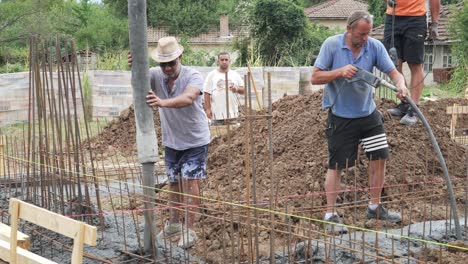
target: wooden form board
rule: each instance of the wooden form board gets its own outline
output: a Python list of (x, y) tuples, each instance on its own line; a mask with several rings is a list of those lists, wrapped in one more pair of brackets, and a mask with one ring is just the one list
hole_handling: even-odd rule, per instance
[[(26, 250), (30, 249), (30, 240), (29, 236), (17, 230), (17, 234), (18, 246)], [(0, 223), (0, 240), (2, 240), (8, 242), (10, 241), (11, 230), (10, 226), (6, 225), (7, 224)]]
[(17, 232), (20, 218), (63, 235), (74, 239), (71, 264), (82, 264), (84, 243), (92, 246), (96, 246), (97, 234), (97, 228), (93, 226), (84, 223), (58, 214), (13, 198), (11, 198), (9, 211), (11, 216), (11, 230), (9, 242), (0, 241), (0, 258), (13, 264), (34, 263), (55, 263), (33, 253), (18, 247), (18, 234)]
[(463, 106), (456, 104), (452, 105), (454, 106), (447, 106), (446, 114), (447, 113), (452, 115), (450, 130), (450, 133), (451, 139), (458, 143), (468, 145), (468, 136), (457, 136), (456, 134), (457, 120), (458, 116), (464, 114), (468, 114), (468, 106)]

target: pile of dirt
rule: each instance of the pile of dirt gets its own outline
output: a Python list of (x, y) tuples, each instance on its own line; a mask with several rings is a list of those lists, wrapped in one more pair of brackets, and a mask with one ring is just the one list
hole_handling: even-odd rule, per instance
[[(203, 188), (203, 196), (240, 203), (246, 200), (246, 190), (250, 189), (250, 199), (253, 200), (254, 188), (259, 207), (267, 207), (272, 193), (276, 202), (276, 210), (321, 219), (323, 215), (326, 201), (323, 189), (328, 157), (327, 143), (324, 131), (327, 115), (321, 108), (321, 92), (306, 96), (288, 96), (273, 104), (272, 119), (272, 130), (273, 161), (269, 160), (268, 124), (266, 120), (257, 120), (252, 123), (255, 161), (255, 184), (251, 173), (250, 187), (246, 185), (246, 142), (249, 136), (244, 123), (230, 135), (215, 138), (209, 146), (208, 177)], [(388, 207), (404, 214), (401, 226), (430, 219), (445, 219), (447, 195), (442, 170), (424, 126), (419, 121), (415, 126), (409, 127), (403, 125), (386, 113), (386, 109), (394, 107), (394, 102), (387, 100), (380, 100), (377, 108), (383, 113), (387, 135), (391, 151), (391, 156), (387, 164), (385, 188), (383, 198)], [(450, 139), (449, 130), (451, 118), (446, 112), (446, 107), (455, 103), (466, 104), (466, 99), (444, 99), (437, 101), (424, 103), (420, 107), (431, 126), (445, 158), (454, 186), (463, 189), (468, 164), (466, 148)], [(369, 181), (367, 168), (368, 162), (366, 156), (361, 152), (357, 166), (342, 174), (343, 189), (351, 190), (340, 195), (339, 202), (346, 203), (354, 202), (362, 209), (355, 210), (348, 206), (341, 206), (338, 213), (346, 215), (345, 223), (356, 226), (373, 228), (396, 228), (400, 226), (367, 221), (362, 215), (367, 206)], [(224, 237), (232, 236), (231, 232), (222, 236), (221, 230), (229, 230), (229, 226), (221, 224), (219, 220), (205, 219), (204, 229), (219, 230), (206, 237), (209, 250), (216, 253), (216, 248), (209, 248), (215, 245), (222, 245)], [(260, 244), (268, 244), (269, 232), (260, 232)], [(321, 223), (311, 223), (311, 229), (321, 230)], [(430, 216), (423, 208), (431, 208)], [(249, 146), (249, 159), (253, 153)], [(284, 221), (279, 217), (275, 216), (276, 221)], [(217, 217), (225, 217), (221, 212)], [(249, 166), (253, 166), (251, 159)], [(280, 239), (277, 233), (276, 239)]]
[[(255, 121), (253, 125), (256, 171), (258, 194), (263, 195), (268, 195), (270, 186), (270, 163), (276, 179), (275, 185), (279, 196), (289, 196), (293, 194), (303, 195), (309, 192), (320, 190), (317, 186), (323, 178), (326, 170), (328, 153), (324, 131), (327, 114), (321, 108), (321, 92), (306, 96), (292, 96), (286, 97), (273, 104), (273, 161), (268, 163), (268, 132), (266, 119)], [(402, 184), (420, 181), (429, 181), (424, 176), (433, 175), (435, 179), (442, 180), (442, 172), (425, 129), (420, 121), (416, 126), (409, 127), (399, 124), (399, 120), (388, 115), (385, 110), (394, 106), (393, 102), (389, 100), (381, 100), (377, 106), (384, 114), (386, 130), (391, 151), (391, 157), (387, 165), (386, 185)], [(207, 189), (218, 189), (231, 183), (235, 193), (242, 193), (246, 188), (243, 177), (227, 177), (228, 156), (230, 157), (232, 170), (231, 174), (236, 176), (245, 174), (245, 127), (241, 125), (240, 129), (235, 130), (229, 140), (227, 136), (217, 138), (211, 143), (209, 152)], [(450, 116), (446, 114), (446, 107), (456, 103), (461, 104), (466, 103), (466, 99), (444, 99), (439, 101), (427, 102), (421, 105), (421, 110), (425, 115), (431, 125), (447, 163), (451, 176), (465, 178), (467, 164), (466, 151), (463, 146), (452, 141), (449, 136)], [(367, 160), (362, 154), (358, 164), (358, 187), (367, 187)], [(347, 184), (353, 186), (354, 176)]]
[[(133, 155), (137, 153), (136, 140), (136, 128), (134, 107), (132, 104), (130, 107), (121, 112), (118, 118), (115, 119), (108, 123), (98, 135), (90, 139), (90, 147), (93, 151), (104, 154), (104, 156), (108, 155), (112, 155), (116, 152), (118, 152), (122, 155)], [(158, 145), (161, 146), (161, 131), (159, 114), (155, 111), (153, 117), (157, 137), (158, 135)], [(97, 155), (97, 159), (102, 156)], [(85, 142), (83, 145), (88, 146)]]
[[(322, 218), (324, 201), (323, 188), (328, 156), (326, 139), (324, 131), (327, 114), (321, 108), (322, 93), (318, 92), (307, 96), (287, 96), (273, 104), (272, 119), (272, 132), (273, 160), (269, 161), (268, 123), (265, 117), (252, 121), (254, 161), (250, 160), (248, 166), (256, 168), (249, 177), (255, 177), (255, 185), (256, 199), (264, 204), (269, 200), (271, 193), (275, 194), (277, 203), (276, 208), (283, 212), (288, 204), (288, 211), (298, 213), (305, 208), (314, 209), (307, 212), (307, 216)], [(395, 106), (394, 102), (384, 99), (378, 101), (378, 109), (383, 113), (391, 154), (388, 162), (384, 195), (389, 207), (400, 210), (413, 210), (412, 218), (404, 217), (402, 226), (428, 219), (425, 211), (413, 209), (437, 202), (440, 206), (430, 213), (433, 219), (444, 219), (446, 215), (446, 191), (442, 171), (426, 131), (421, 122), (411, 127), (399, 124), (399, 120), (391, 117), (385, 110)], [(245, 176), (246, 162), (246, 141), (250, 139), (249, 129), (243, 121), (241, 126), (233, 130), (231, 134), (217, 137), (209, 144), (208, 177), (202, 187), (203, 196), (228, 201), (241, 202), (246, 200), (246, 192), (247, 188)], [(449, 133), (451, 118), (446, 112), (446, 107), (455, 104), (467, 105), (466, 99), (443, 99), (423, 103), (420, 108), (425, 115), (433, 130), (444, 156), (455, 187), (464, 185), (468, 163), (466, 147), (451, 140)], [(101, 151), (107, 151), (112, 148), (135, 152), (135, 128), (133, 107), (109, 124), (102, 133), (92, 139), (92, 147)], [(360, 206), (366, 206), (368, 195), (368, 183), (367, 160), (361, 152), (357, 166), (348, 170), (342, 177), (343, 188), (358, 189), (358, 192), (346, 192), (339, 197), (341, 202), (361, 201)], [(206, 234), (206, 245), (211, 253), (222, 249), (218, 246), (223, 244), (221, 230), (230, 229), (217, 219), (207, 218), (204, 223)], [(357, 220), (349, 217), (344, 220), (349, 224), (360, 226), (367, 226), (366, 220)], [(158, 114), (154, 119), (158, 137), (160, 135)], [(269, 237), (267, 233), (260, 239), (260, 243), (267, 242)], [(431, 197), (424, 201), (422, 197), (431, 191)], [(252, 146), (249, 144), (249, 159), (252, 154)], [(403, 194), (415, 199), (402, 199)], [(254, 185), (251, 180), (250, 189), (252, 194)], [(200, 231), (198, 223), (195, 228)], [(265, 115), (264, 111), (258, 115)]]
[[(256, 119), (252, 124), (255, 158), (255, 169), (257, 193), (260, 199), (267, 199), (270, 192), (270, 168), (274, 175), (274, 192), (279, 196), (303, 195), (308, 193), (322, 191), (324, 175), (327, 168), (327, 158), (328, 154), (324, 128), (327, 115), (321, 108), (321, 91), (307, 96), (287, 96), (273, 104), (272, 120), (273, 162), (268, 161), (268, 125), (266, 119)], [(415, 186), (410, 183), (435, 181), (443, 182), (442, 171), (426, 131), (421, 122), (411, 127), (399, 124), (399, 120), (391, 117), (385, 110), (394, 106), (392, 101), (384, 99), (378, 101), (378, 109), (384, 114), (386, 130), (391, 151), (391, 156), (387, 166), (386, 185), (410, 184), (408, 188)], [(232, 191), (238, 197), (243, 197), (246, 187), (244, 178), (245, 172), (245, 124), (232, 131), (231, 137), (226, 135), (214, 138), (209, 147), (208, 170), (208, 177), (203, 190), (209, 195), (216, 193), (227, 194), (226, 190)], [(465, 147), (451, 140), (449, 134), (451, 118), (446, 112), (446, 108), (456, 103), (462, 105), (466, 104), (466, 99), (441, 99), (443, 100), (425, 102), (420, 107), (431, 126), (446, 160), (449, 171), (454, 181), (466, 177), (467, 156)], [(120, 153), (136, 154), (136, 135), (134, 110), (131, 106), (121, 114), (119, 118), (108, 124), (99, 135), (91, 139), (91, 149), (110, 154), (118, 149)], [(361, 154), (357, 167), (351, 170), (357, 175), (358, 182), (354, 184), (354, 176), (343, 179), (345, 185), (358, 188), (368, 187), (367, 172), (367, 159)], [(161, 136), (159, 116), (156, 112), (153, 118), (159, 141)], [(392, 195), (392, 190), (388, 189), (386, 195)], [(228, 165), (232, 171), (228, 173)]]

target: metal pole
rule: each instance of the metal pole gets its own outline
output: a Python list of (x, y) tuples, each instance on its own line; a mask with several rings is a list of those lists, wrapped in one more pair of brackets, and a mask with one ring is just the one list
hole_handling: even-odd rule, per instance
[(146, 253), (152, 253), (156, 256), (160, 256), (157, 245), (155, 245), (156, 227), (155, 221), (154, 206), (155, 195), (154, 188), (154, 164), (158, 159), (158, 149), (154, 125), (152, 109), (146, 105), (146, 95), (150, 89), (147, 41), (147, 27), (146, 0), (128, 0), (128, 7), (129, 33), (130, 44), (130, 48), (132, 55), (132, 74), (133, 100), (135, 111), (136, 129), (137, 133), (136, 137), (138, 154), (139, 161), (142, 165), (143, 188), (145, 209), (144, 248)]

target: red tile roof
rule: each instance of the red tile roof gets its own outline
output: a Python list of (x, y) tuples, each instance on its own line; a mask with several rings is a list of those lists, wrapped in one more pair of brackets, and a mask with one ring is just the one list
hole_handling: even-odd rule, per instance
[[(445, 5), (441, 6), (440, 13), (439, 26), (438, 31), (439, 29), (439, 36), (438, 41), (444, 41), (442, 42), (450, 41), (451, 36), (448, 30), (449, 19), (451, 15), (454, 11), (462, 8), (463, 6), (463, 2), (461, 2), (454, 6), (452, 5)], [(383, 40), (384, 34), (384, 25), (380, 25), (380, 26), (374, 28), (371, 33), (371, 36), (379, 40)], [(428, 12), (428, 21), (431, 21), (430, 16), (430, 12)]]
[(322, 3), (309, 7), (304, 10), (305, 14), (308, 18), (312, 20), (317, 19), (342, 19), (346, 20), (354, 11), (363, 10), (367, 11), (368, 5), (366, 1), (354, 0), (329, 0)]

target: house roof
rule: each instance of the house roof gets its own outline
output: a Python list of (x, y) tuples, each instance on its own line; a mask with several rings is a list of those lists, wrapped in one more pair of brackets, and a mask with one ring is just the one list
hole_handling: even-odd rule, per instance
[(329, 0), (322, 3), (309, 7), (304, 10), (305, 14), (308, 18), (312, 20), (319, 19), (341, 19), (345, 20), (354, 12), (360, 10), (368, 10), (368, 5), (365, 1), (353, 0)]
[[(439, 26), (438, 30), (439, 32), (439, 36), (437, 40), (439, 42), (447, 42), (451, 41), (451, 37), (449, 32), (448, 29), (449, 19), (451, 15), (454, 11), (459, 9), (463, 7), (463, 2), (456, 4), (455, 6), (451, 5), (445, 5), (441, 6), (440, 11)], [(371, 33), (371, 36), (379, 40), (383, 40), (384, 36), (384, 25), (380, 25), (380, 26), (374, 28)], [(430, 19), (430, 12), (426, 12), (428, 13), (428, 21), (432, 21)], [(429, 32), (429, 27), (428, 30)]]

